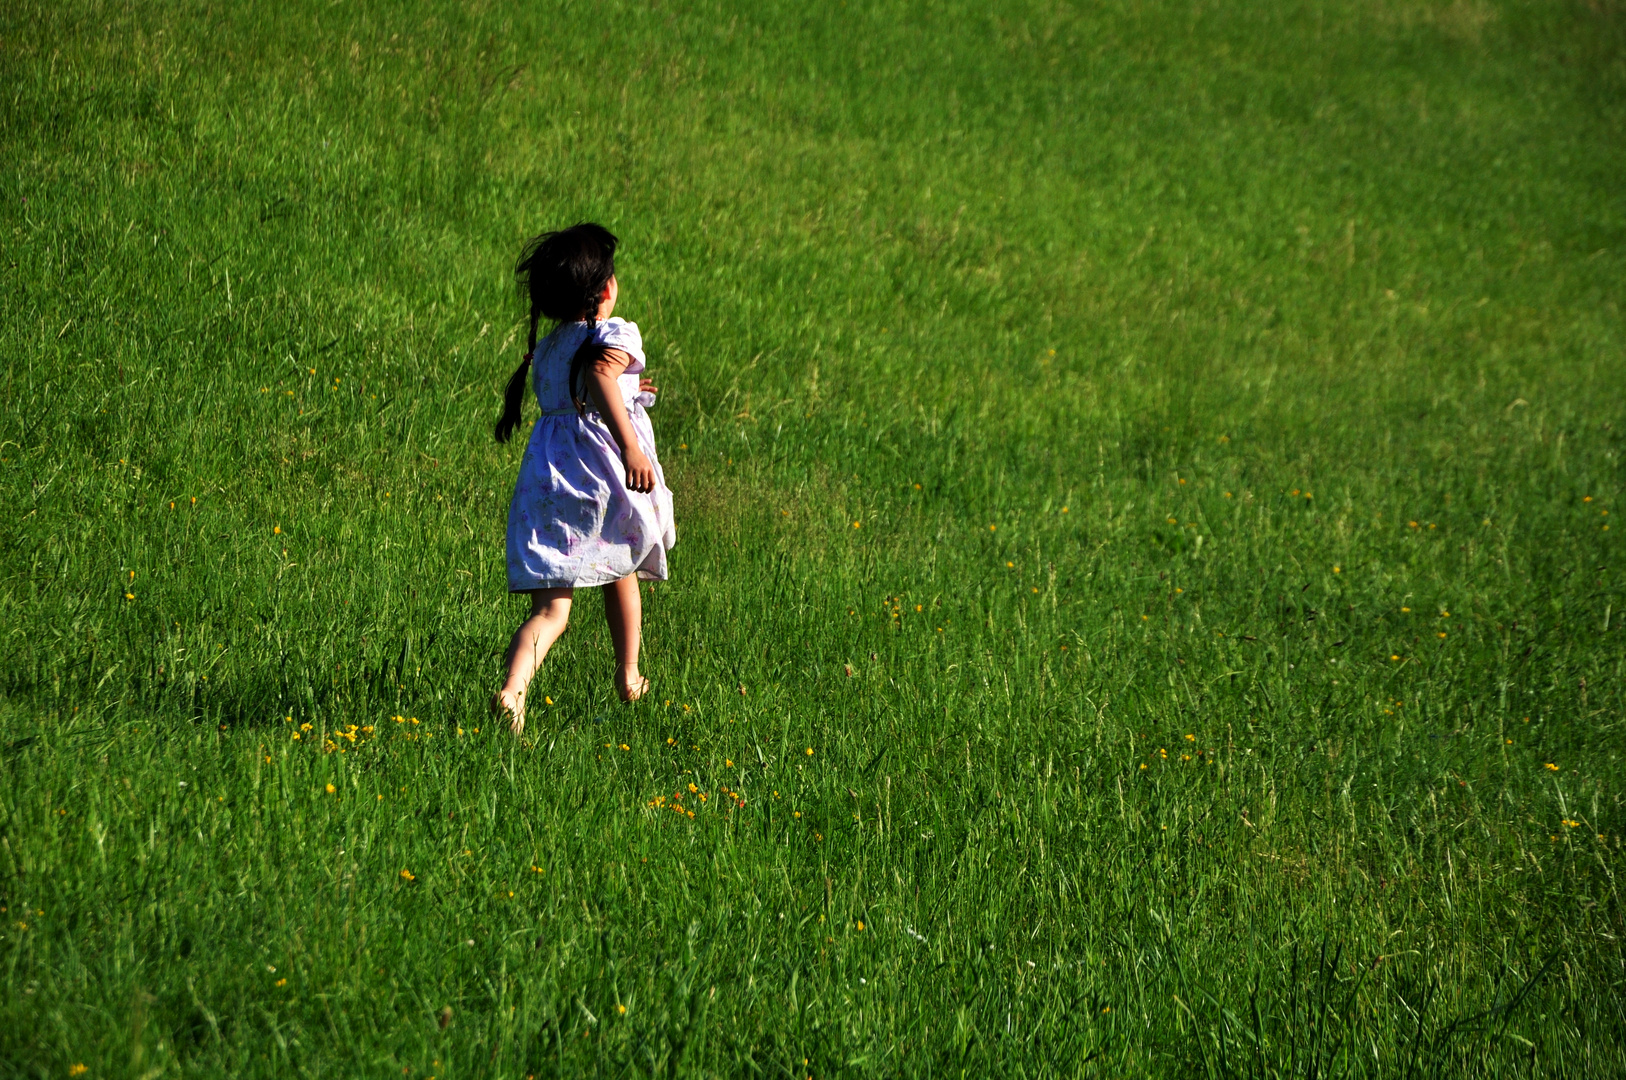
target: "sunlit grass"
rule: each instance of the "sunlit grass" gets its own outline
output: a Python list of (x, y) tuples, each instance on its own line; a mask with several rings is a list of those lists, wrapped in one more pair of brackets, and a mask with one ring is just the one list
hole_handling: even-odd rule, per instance
[[(8, 648), (0, 676), (0, 1059), (17, 1075), (862, 1075), (1615, 1075), (1622, 1061), (1619, 526), (1622, 438), (1622, 24), (1610, 6), (1452, 2), (1369, 5), (593, 8), (320, 4), (261, 10), (77, 4), (0, 12), (0, 344), (7, 361), (0, 419), (0, 618)], [(521, 604), (504, 594), (502, 524), (518, 454), (488, 436), (524, 327), (507, 271), (526, 234), (588, 216), (623, 236), (621, 313), (641, 323), (663, 397), (654, 421), (679, 513), (673, 579), (646, 592), (646, 703), (619, 706), (596, 595), (537, 677), (527, 738), (517, 745), (484, 711)]]

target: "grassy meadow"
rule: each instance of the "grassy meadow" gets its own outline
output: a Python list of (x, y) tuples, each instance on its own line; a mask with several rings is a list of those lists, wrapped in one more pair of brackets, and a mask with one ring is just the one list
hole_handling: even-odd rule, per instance
[[(582, 3), (7, 1), (0, 26), (0, 1066), (0, 1077), (1088, 1076), (1117, 1077), (1626, 1076), (1624, 462), (1626, 447), (1626, 8), (1615, 0)], [(645, 703), (617, 704), (600, 598), (589, 593), (534, 686), (530, 728), (516, 743), (484, 711), (524, 601), (505, 594), (502, 527), (521, 448), (490, 436), (525, 330), (510, 268), (527, 235), (588, 218), (622, 236), (620, 314), (641, 324), (662, 398), (652, 416), (679, 511), (671, 580), (645, 591)]]

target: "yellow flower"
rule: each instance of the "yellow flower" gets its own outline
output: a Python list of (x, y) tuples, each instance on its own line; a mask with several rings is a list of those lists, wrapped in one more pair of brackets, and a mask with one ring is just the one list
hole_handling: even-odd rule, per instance
[(857, 529), (861, 527), (861, 521), (852, 521), (852, 528)]
[(814, 752), (813, 748), (809, 747), (804, 751), (807, 756), (813, 756)]
[(692, 782), (688, 784), (688, 790), (692, 793), (698, 792), (698, 787)]
[(802, 815), (800, 811), (793, 811), (793, 818), (800, 819)]
[(336, 790), (335, 784), (330, 783), (325, 784), (325, 789), (328, 794), (334, 794)]
[(128, 600), (134, 600), (135, 598), (133, 593), (126, 592), (125, 597)]
[(617, 1004), (618, 1014), (623, 1015), (625, 1014), (627, 1010), (625, 1004)]
[(88, 1066), (83, 1063), (76, 1063), (71, 1065), (68, 1071), (69, 1076), (78, 1076), (88, 1072)]
[(1390, 658), (1392, 662), (1393, 661), (1398, 661), (1402, 658), (1397, 654), (1392, 654)]
[(282, 978), (278, 980), (273, 984), (279, 987), (285, 986), (287, 982), (287, 978)]
[(1570, 828), (1578, 827), (1580, 822), (1568, 819), (1562, 819), (1562, 824)]
[(1560, 771), (1558, 766), (1553, 763), (1545, 763), (1544, 767), (1548, 770), (1553, 771)]
[(1185, 735), (1185, 740), (1195, 742), (1195, 734), (1189, 733)]
[(865, 930), (865, 925), (862, 920), (857, 920), (855, 926), (857, 931), (862, 932)]
[(273, 530), (274, 535), (280, 535), (282, 530), (280, 529), (280, 525), (276, 525)]
[(545, 696), (544, 701), (546, 705), (553, 705), (554, 703), (551, 697)]
[(625, 743), (620, 744), (620, 749), (623, 751), (630, 751), (630, 746)]
[(415, 876), (409, 869), (403, 869), (400, 874), (401, 879), (409, 883), (415, 881)]
[(1333, 568), (1333, 573), (1337, 574), (1341, 573), (1341, 566), (1335, 565)]
[(730, 759), (725, 759), (725, 767), (733, 767), (733, 763)]

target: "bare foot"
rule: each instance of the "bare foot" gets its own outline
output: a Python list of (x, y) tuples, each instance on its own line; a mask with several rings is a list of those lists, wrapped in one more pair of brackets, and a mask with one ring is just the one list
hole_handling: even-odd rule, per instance
[(522, 733), (525, 725), (524, 710), (524, 694), (504, 689), (494, 694), (491, 700), (490, 711), (501, 716), (506, 716), (511, 730), (516, 736)]
[(621, 698), (625, 702), (636, 701), (645, 695), (650, 689), (649, 679), (638, 674), (635, 668), (630, 671), (625, 668), (618, 670), (616, 678), (616, 686)]

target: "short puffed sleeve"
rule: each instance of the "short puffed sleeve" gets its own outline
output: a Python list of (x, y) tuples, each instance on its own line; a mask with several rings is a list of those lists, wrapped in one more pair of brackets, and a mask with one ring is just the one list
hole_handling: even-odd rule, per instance
[(617, 349), (628, 354), (632, 360), (622, 374), (636, 374), (645, 370), (645, 360), (640, 331), (635, 323), (613, 317), (597, 325), (594, 337), (595, 343), (609, 349)]

